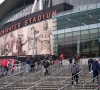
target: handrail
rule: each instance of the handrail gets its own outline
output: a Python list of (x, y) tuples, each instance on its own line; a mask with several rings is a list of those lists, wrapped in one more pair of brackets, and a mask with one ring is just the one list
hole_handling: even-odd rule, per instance
[[(5, 79), (11, 77), (15, 75), (17, 75), (25, 71), (22, 71), (20, 73), (18, 72), (19, 73), (17, 73), (13, 75), (7, 76), (0, 79), (1, 81), (1, 79)], [(24, 67), (25, 67), (25, 66), (24, 65)]]
[(95, 79), (100, 76), (100, 73), (99, 75), (92, 79), (88, 82), (84, 84), (83, 83), (83, 87), (87, 84), (94, 80)]
[[(36, 82), (44, 80), (49, 78), (54, 75), (49, 75), (51, 76), (48, 76), (40, 80), (36, 81)], [(34, 87), (39, 85), (40, 83), (36, 85), (34, 85), (24, 90), (28, 90)], [(63, 68), (56, 73), (55, 74), (55, 75), (60, 72), (65, 68), (67, 67), (65, 67)]]
[[(26, 89), (24, 90), (28, 90), (35, 87), (36, 86), (32, 86)], [(62, 80), (64, 81), (63, 82), (67, 80), (75, 76), (71, 76), (71, 77), (66, 79), (66, 80)], [(79, 73), (75, 74), (76, 75), (82, 72), (81, 70)], [(87, 65), (85, 66), (83, 67), (85, 68), (87, 66), (89, 66)], [(61, 84), (62, 82), (62, 81), (60, 82)], [(64, 88), (66, 86), (65, 84)], [(83, 68), (82, 66), (81, 68)], [(69, 85), (68, 83), (67, 85)], [(60, 90), (59, 88), (58, 90)], [(51, 76), (52, 76), (52, 75), (51, 74)], [(46, 79), (46, 78), (45, 77), (45, 79)], [(58, 83), (57, 82), (57, 84), (58, 84)], [(38, 85), (39, 85), (39, 84), (38, 83)], [(63, 87), (62, 86), (62, 88), (63, 88)]]
[(58, 89), (59, 90), (61, 90), (71, 84), (68, 84)]
[[(25, 78), (29, 77), (30, 76), (34, 74), (32, 74), (30, 75), (25, 77), (16, 81), (13, 82), (16, 82), (22, 80)], [(10, 84), (14, 84), (12, 83), (7, 85), (6, 86), (12, 85)], [(89, 66), (87, 65), (83, 67)], [(41, 69), (40, 73), (42, 71)], [(51, 67), (52, 68), (54, 65)], [(82, 66), (81, 68), (83, 68)], [(71, 76), (71, 78), (72, 78), (72, 77)]]
[[(2, 89), (8, 86), (10, 86), (15, 83), (19, 81), (27, 78), (38, 73), (42, 72), (44, 70), (40, 70), (40, 71), (32, 74), (28, 76), (22, 78), (18, 80), (14, 81), (9, 84), (2, 87), (0, 89)], [(54, 65), (49, 68), (52, 68), (53, 66), (57, 66), (55, 65)], [(57, 65), (58, 65), (58, 64), (57, 63)]]

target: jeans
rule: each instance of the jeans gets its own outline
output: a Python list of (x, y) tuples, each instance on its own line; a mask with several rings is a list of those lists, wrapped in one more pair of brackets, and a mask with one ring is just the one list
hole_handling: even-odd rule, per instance
[(26, 71), (28, 72), (30, 68), (30, 65), (28, 64), (26, 64)]

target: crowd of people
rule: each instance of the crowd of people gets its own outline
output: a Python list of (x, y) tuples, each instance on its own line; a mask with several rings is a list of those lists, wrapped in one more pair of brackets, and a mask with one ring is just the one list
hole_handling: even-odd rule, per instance
[[(41, 70), (43, 70), (44, 75), (49, 75), (48, 67), (51, 65), (57, 64), (62, 65), (63, 65), (62, 60), (64, 59), (64, 55), (62, 54), (58, 57), (54, 55), (43, 55), (40, 57), (27, 57), (26, 60), (26, 72), (33, 72), (34, 70), (39, 68), (40, 65), (41, 66), (43, 67), (40, 67)], [(79, 66), (80, 59), (78, 54), (77, 53), (75, 54), (70, 56), (69, 59), (68, 58), (71, 67), (72, 79), (72, 87), (73, 85), (74, 84), (78, 84), (79, 77), (78, 73), (80, 72), (80, 64)], [(100, 84), (100, 77), (98, 80), (98, 75), (100, 74), (100, 60), (97, 58), (93, 59), (90, 57), (88, 61), (88, 65), (89, 73), (93, 73), (93, 75), (93, 84), (95, 80), (94, 78), (96, 78), (97, 76), (97, 80), (99, 81)], [(6, 72), (6, 76), (9, 69), (9, 66), (11, 66), (12, 75), (14, 73), (14, 69), (15, 69), (14, 65), (11, 65), (9, 59), (7, 62), (6, 60), (3, 64), (4, 70), (3, 72), (7, 71)], [(72, 63), (73, 62), (75, 63)]]

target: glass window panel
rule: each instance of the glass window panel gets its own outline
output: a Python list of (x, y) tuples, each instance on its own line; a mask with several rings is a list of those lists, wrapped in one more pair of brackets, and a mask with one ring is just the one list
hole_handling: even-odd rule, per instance
[(99, 46), (99, 42), (98, 38), (92, 38), (94, 39), (90, 39), (91, 43), (91, 47), (95, 47)]
[(67, 20), (61, 20), (63, 21), (58, 21), (57, 24), (58, 25), (66, 24), (67, 22)]
[(71, 23), (72, 21), (72, 19), (68, 19), (67, 17), (66, 22), (67, 23)]
[(54, 52), (58, 52), (58, 48), (54, 48)]
[(64, 45), (65, 40), (64, 42), (64, 38), (62, 39), (58, 39), (58, 44), (62, 44), (63, 43)]
[(57, 17), (57, 21), (63, 20), (63, 16), (59, 16), (61, 17)]
[(73, 17), (72, 22), (80, 22), (80, 17), (76, 18), (74, 18)]
[(65, 14), (64, 19), (71, 19), (72, 18), (72, 14), (68, 14), (70, 15), (66, 15)]
[(81, 35), (85, 34), (89, 34), (89, 30), (81, 30)]
[(65, 27), (65, 25), (58, 25), (57, 28), (57, 30), (64, 29)]
[(98, 37), (98, 33), (91, 33), (90, 36), (90, 38), (97, 38)]
[(93, 14), (98, 13), (98, 10), (96, 9), (92, 9), (94, 10), (88, 10), (88, 14)]
[(56, 39), (52, 41), (55, 43), (57, 43), (57, 39)]
[(75, 31), (77, 32), (73, 32), (73, 36), (80, 35), (80, 31)]
[(90, 29), (90, 33), (98, 33), (98, 29), (97, 28), (95, 29)]
[(58, 34), (58, 38), (63, 38), (64, 36), (64, 34)]
[(78, 41), (80, 41), (80, 36), (73, 36), (73, 40)]
[(66, 24), (65, 27), (66, 28), (71, 28), (72, 27), (72, 23), (68, 23), (70, 24)]
[(80, 16), (84, 16), (88, 14), (88, 12), (86, 11), (82, 11), (84, 12), (80, 12)]
[(57, 48), (58, 46), (58, 44), (53, 44), (54, 48)]
[(81, 35), (81, 39), (88, 39), (89, 38), (89, 34), (84, 34), (86, 35)]
[(89, 18), (89, 16), (87, 15), (85, 16), (80, 17), (81, 22), (82, 21), (90, 19)]
[(99, 9), (98, 7), (97, 12), (100, 13), (100, 8)]
[(71, 24), (73, 25), (71, 26), (76, 27), (80, 25), (78, 24), (80, 23), (76, 22)]
[(100, 14), (96, 15), (99, 17), (100, 17)]
[(93, 20), (97, 19), (97, 14), (92, 14), (94, 15), (87, 15), (89, 16), (88, 19), (95, 19)]
[(88, 25), (89, 23), (88, 19), (87, 21), (81, 21), (82, 26)]
[(98, 22), (98, 20), (96, 19), (89, 19), (89, 24), (94, 24)]
[(57, 39), (58, 36), (57, 35), (53, 35), (53, 38), (56, 39)]
[(72, 32), (70, 33), (65, 33), (65, 37), (69, 37), (72, 36)]
[(80, 15), (79, 11), (78, 13), (74, 13), (72, 14), (72, 18), (79, 17)]
[(57, 28), (58, 27), (54, 26), (53, 25), (52, 30), (57, 30)]

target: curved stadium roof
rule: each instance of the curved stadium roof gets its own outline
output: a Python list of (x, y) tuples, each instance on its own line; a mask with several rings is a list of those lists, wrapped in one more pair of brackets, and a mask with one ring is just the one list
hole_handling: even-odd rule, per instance
[(24, 4), (25, 3), (30, 3), (35, 1), (33, 0), (5, 0), (0, 6), (0, 13), (1, 11), (0, 16), (0, 20), (1, 20), (10, 12), (16, 8)]

